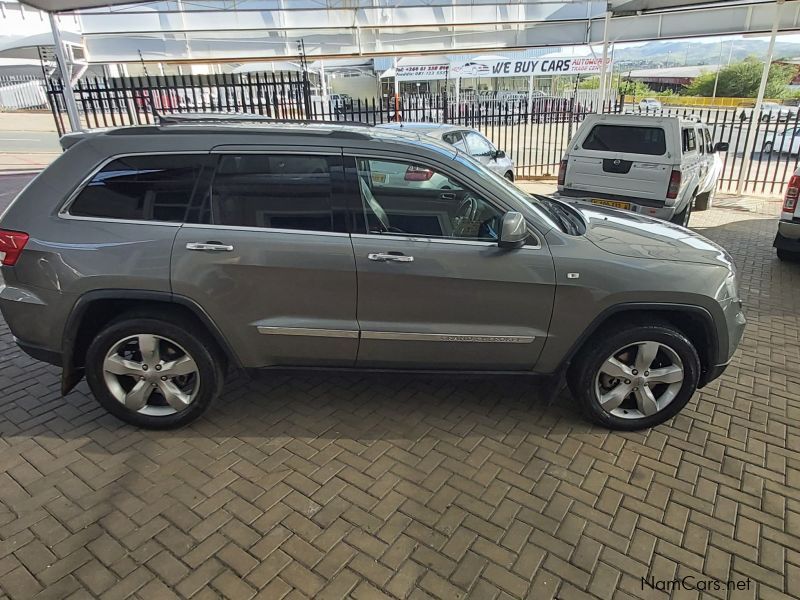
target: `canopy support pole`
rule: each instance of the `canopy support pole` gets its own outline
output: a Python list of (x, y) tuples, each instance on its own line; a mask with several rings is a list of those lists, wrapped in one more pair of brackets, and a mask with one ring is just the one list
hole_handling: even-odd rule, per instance
[(64, 98), (71, 130), (74, 131), (81, 131), (81, 124), (77, 104), (75, 100), (70, 73), (67, 62), (65, 49), (58, 24), (54, 13), (49, 13), (50, 23), (54, 41), (55, 51), (62, 82)]
[(599, 99), (596, 111), (598, 113), (602, 113), (606, 97), (606, 81), (607, 65), (609, 38), (609, 26), (611, 14), (611, 11), (606, 11), (604, 21), (603, 45), (602, 52), (602, 60), (600, 73), (599, 90)]
[[(771, 64), (773, 57), (775, 43), (784, 4), (784, 0), (777, 0), (775, 8), (775, 15), (773, 21), (767, 52), (766, 58), (762, 72), (759, 88), (751, 119), (751, 129), (753, 121), (755, 124), (755, 130), (748, 135), (743, 160), (746, 161), (752, 155), (755, 144), (761, 112), (761, 108), (768, 79)], [(742, 164), (738, 178), (736, 195), (742, 195), (744, 189), (746, 176), (749, 172), (752, 160), (749, 165)]]
[(456, 121), (455, 119), (456, 124), (460, 122), (461, 111), (460, 110), (460, 73), (455, 80), (455, 103), (454, 110)]

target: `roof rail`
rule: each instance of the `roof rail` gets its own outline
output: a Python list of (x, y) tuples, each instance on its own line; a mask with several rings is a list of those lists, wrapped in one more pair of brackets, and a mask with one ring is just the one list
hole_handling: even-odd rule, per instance
[(300, 124), (311, 125), (315, 124), (364, 127), (373, 127), (373, 124), (356, 121), (345, 121), (314, 119), (284, 119), (249, 113), (216, 113), (207, 112), (203, 113), (181, 113), (159, 114), (157, 117), (159, 125), (214, 123), (262, 123), (285, 124)]

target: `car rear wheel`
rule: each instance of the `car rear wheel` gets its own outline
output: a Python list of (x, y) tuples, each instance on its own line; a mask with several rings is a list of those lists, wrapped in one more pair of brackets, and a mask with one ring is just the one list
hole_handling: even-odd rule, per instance
[(149, 317), (133, 317), (116, 320), (98, 335), (88, 349), (86, 359), (86, 374), (88, 383), (95, 397), (104, 408), (125, 422), (144, 428), (163, 429), (178, 427), (188, 423), (200, 416), (220, 392), (224, 378), (221, 361), (212, 342), (195, 333), (198, 327)]
[(602, 336), (595, 336), (577, 361), (570, 373), (569, 382), (573, 394), (590, 420), (601, 425), (617, 430), (635, 430), (655, 426), (671, 418), (686, 405), (697, 388), (700, 372), (700, 362), (697, 351), (684, 334), (668, 324), (642, 325), (616, 332), (605, 330)]
[(670, 220), (672, 223), (680, 225), (687, 228), (690, 218), (692, 206), (695, 200), (694, 197), (681, 212), (675, 214)]
[(698, 195), (695, 199), (694, 206), (696, 210), (701, 211), (707, 210), (712, 208), (713, 202), (716, 192), (716, 185), (710, 190), (702, 194)]

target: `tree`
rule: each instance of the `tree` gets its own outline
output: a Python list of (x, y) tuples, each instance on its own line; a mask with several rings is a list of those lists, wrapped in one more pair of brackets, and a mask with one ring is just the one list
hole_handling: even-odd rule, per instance
[[(749, 57), (743, 61), (720, 69), (716, 95), (720, 97), (736, 97), (751, 98), (757, 95), (759, 85), (764, 64), (755, 57)], [(770, 67), (765, 94), (766, 98), (781, 98), (788, 94), (787, 85), (797, 73), (797, 69), (793, 66), (773, 63)], [(713, 93), (716, 74), (712, 72), (700, 74), (685, 90), (685, 95), (710, 97)]]
[[(618, 85), (619, 93), (625, 95), (630, 95), (638, 97), (652, 96), (657, 94), (649, 87), (640, 81), (626, 80), (623, 75), (620, 80), (617, 73), (612, 80), (612, 85)], [(599, 77), (593, 76), (580, 81), (578, 85), (578, 89), (599, 89)]]

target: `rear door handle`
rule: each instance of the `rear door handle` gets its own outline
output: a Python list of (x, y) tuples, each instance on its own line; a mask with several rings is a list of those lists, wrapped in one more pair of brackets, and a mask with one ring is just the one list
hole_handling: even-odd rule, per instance
[(414, 258), (413, 256), (408, 256), (399, 254), (377, 253), (368, 253), (368, 259), (373, 261), (382, 262), (402, 262), (406, 263), (413, 262)]
[(186, 243), (186, 249), (195, 251), (218, 252), (230, 252), (234, 250), (234, 246), (220, 243), (221, 242), (207, 242), (203, 243), (195, 242)]

